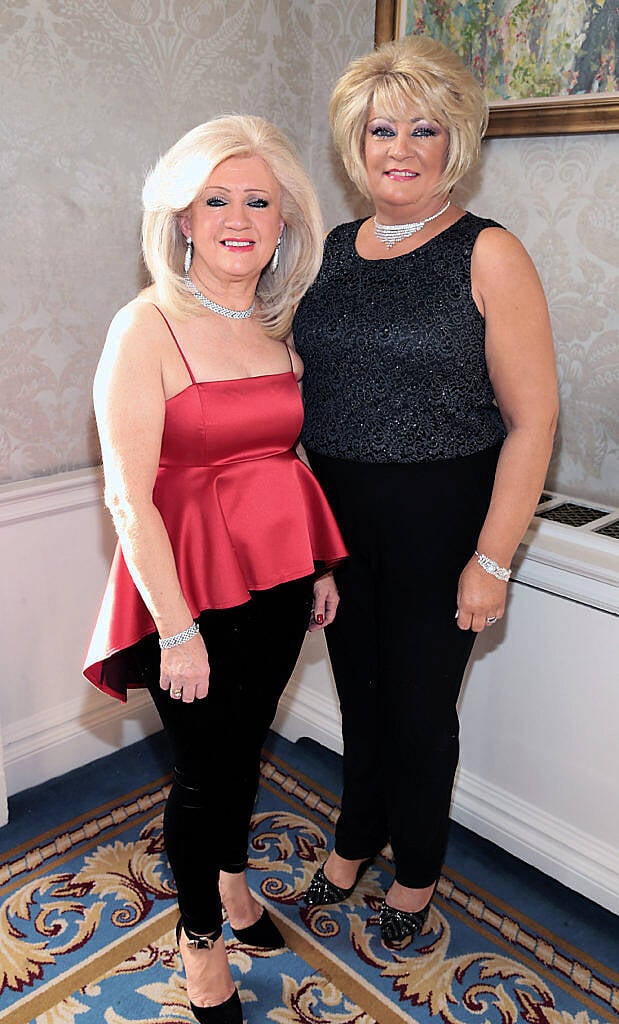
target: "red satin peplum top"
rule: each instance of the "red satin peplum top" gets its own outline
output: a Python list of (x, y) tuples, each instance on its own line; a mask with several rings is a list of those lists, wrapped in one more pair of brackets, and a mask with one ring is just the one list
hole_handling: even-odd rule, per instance
[[(294, 451), (302, 426), (303, 410), (298, 385), (293, 371), (240, 379), (196, 382), (185, 359), (192, 384), (166, 402), (160, 460), (153, 495), (171, 541), (182, 590), (194, 619), (204, 610), (237, 606), (249, 600), (251, 591), (264, 589), (314, 573), (316, 562), (331, 567), (348, 554), (338, 528), (318, 481)], [(155, 624), (137, 590), (118, 544), (84, 668), (84, 676), (102, 690), (125, 701), (127, 688), (142, 685), (130, 649), (144, 637), (155, 632)]]

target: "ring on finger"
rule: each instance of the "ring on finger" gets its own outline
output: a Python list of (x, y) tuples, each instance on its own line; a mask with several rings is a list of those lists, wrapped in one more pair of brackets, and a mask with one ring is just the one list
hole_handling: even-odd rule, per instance
[(496, 623), (498, 621), (498, 617), (496, 616), (491, 616), (486, 618), (486, 622), (488, 625), (492, 625)]
[(182, 697), (182, 689), (171, 689), (170, 692), (170, 696), (175, 699)]

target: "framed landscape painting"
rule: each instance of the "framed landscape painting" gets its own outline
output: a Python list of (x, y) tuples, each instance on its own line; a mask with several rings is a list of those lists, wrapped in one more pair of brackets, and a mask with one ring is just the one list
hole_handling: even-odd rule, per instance
[(471, 2), (408, 0), (377, 0), (376, 5), (376, 43), (410, 34), (427, 34), (451, 47), (469, 65), (484, 87), (490, 104), (489, 136), (535, 135), (619, 130), (619, 68), (616, 61), (619, 48), (619, 18), (617, 0), (478, 0)]

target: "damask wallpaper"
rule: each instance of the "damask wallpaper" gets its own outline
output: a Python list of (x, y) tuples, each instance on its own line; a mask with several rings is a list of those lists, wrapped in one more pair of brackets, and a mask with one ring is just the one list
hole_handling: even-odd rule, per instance
[[(144, 281), (139, 254), (139, 196), (144, 173), (156, 158), (187, 129), (220, 112), (250, 112), (269, 117), (293, 137), (318, 185), (328, 226), (362, 211), (330, 147), (326, 114), (331, 85), (350, 57), (372, 47), (374, 0), (28, 0), (10, 0), (0, 7), (0, 104), (3, 141), (0, 168), (4, 196), (0, 219), (5, 255), (0, 296), (0, 481), (14, 481), (89, 465), (99, 460), (91, 407), (91, 381), (108, 323), (115, 310), (132, 296)], [(503, 222), (523, 239), (536, 260), (548, 292), (555, 329), (563, 400), (561, 428), (548, 486), (589, 499), (619, 504), (619, 351), (618, 326), (619, 142), (616, 135), (488, 141), (482, 166), (462, 188), (468, 207)]]
[(619, 135), (593, 135), (486, 140), (482, 164), (464, 185), (464, 199), (471, 210), (502, 222), (524, 242), (534, 259), (546, 291), (552, 319), (561, 393), (560, 424), (547, 484), (554, 491), (619, 506), (619, 190)]

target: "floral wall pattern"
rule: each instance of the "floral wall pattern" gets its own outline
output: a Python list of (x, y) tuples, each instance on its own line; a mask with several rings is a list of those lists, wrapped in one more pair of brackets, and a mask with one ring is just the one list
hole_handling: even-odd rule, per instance
[[(99, 458), (91, 408), (91, 381), (109, 319), (144, 283), (139, 253), (140, 188), (147, 167), (184, 131), (218, 113), (245, 112), (268, 116), (293, 138), (318, 184), (327, 226), (362, 213), (363, 207), (347, 182), (328, 141), (327, 106), (332, 84), (349, 59), (373, 46), (374, 0), (46, 0), (11, 0), (0, 9), (0, 99), (3, 135), (0, 177), (5, 198), (0, 215), (6, 254), (0, 297), (0, 483), (90, 466)], [(549, 487), (589, 499), (619, 505), (619, 208), (616, 185), (619, 174), (619, 141), (616, 135), (487, 141), (483, 164), (461, 188), (468, 207), (503, 222), (523, 239), (535, 258), (547, 288), (555, 329), (563, 402), (561, 423)]]
[(553, 325), (561, 394), (560, 424), (548, 480), (549, 489), (603, 503), (619, 506), (619, 203), (616, 183), (619, 177), (619, 135), (596, 135), (487, 140), (482, 165), (464, 185), (464, 200), (473, 211), (496, 219), (515, 233), (524, 243), (533, 257), (545, 287)]

